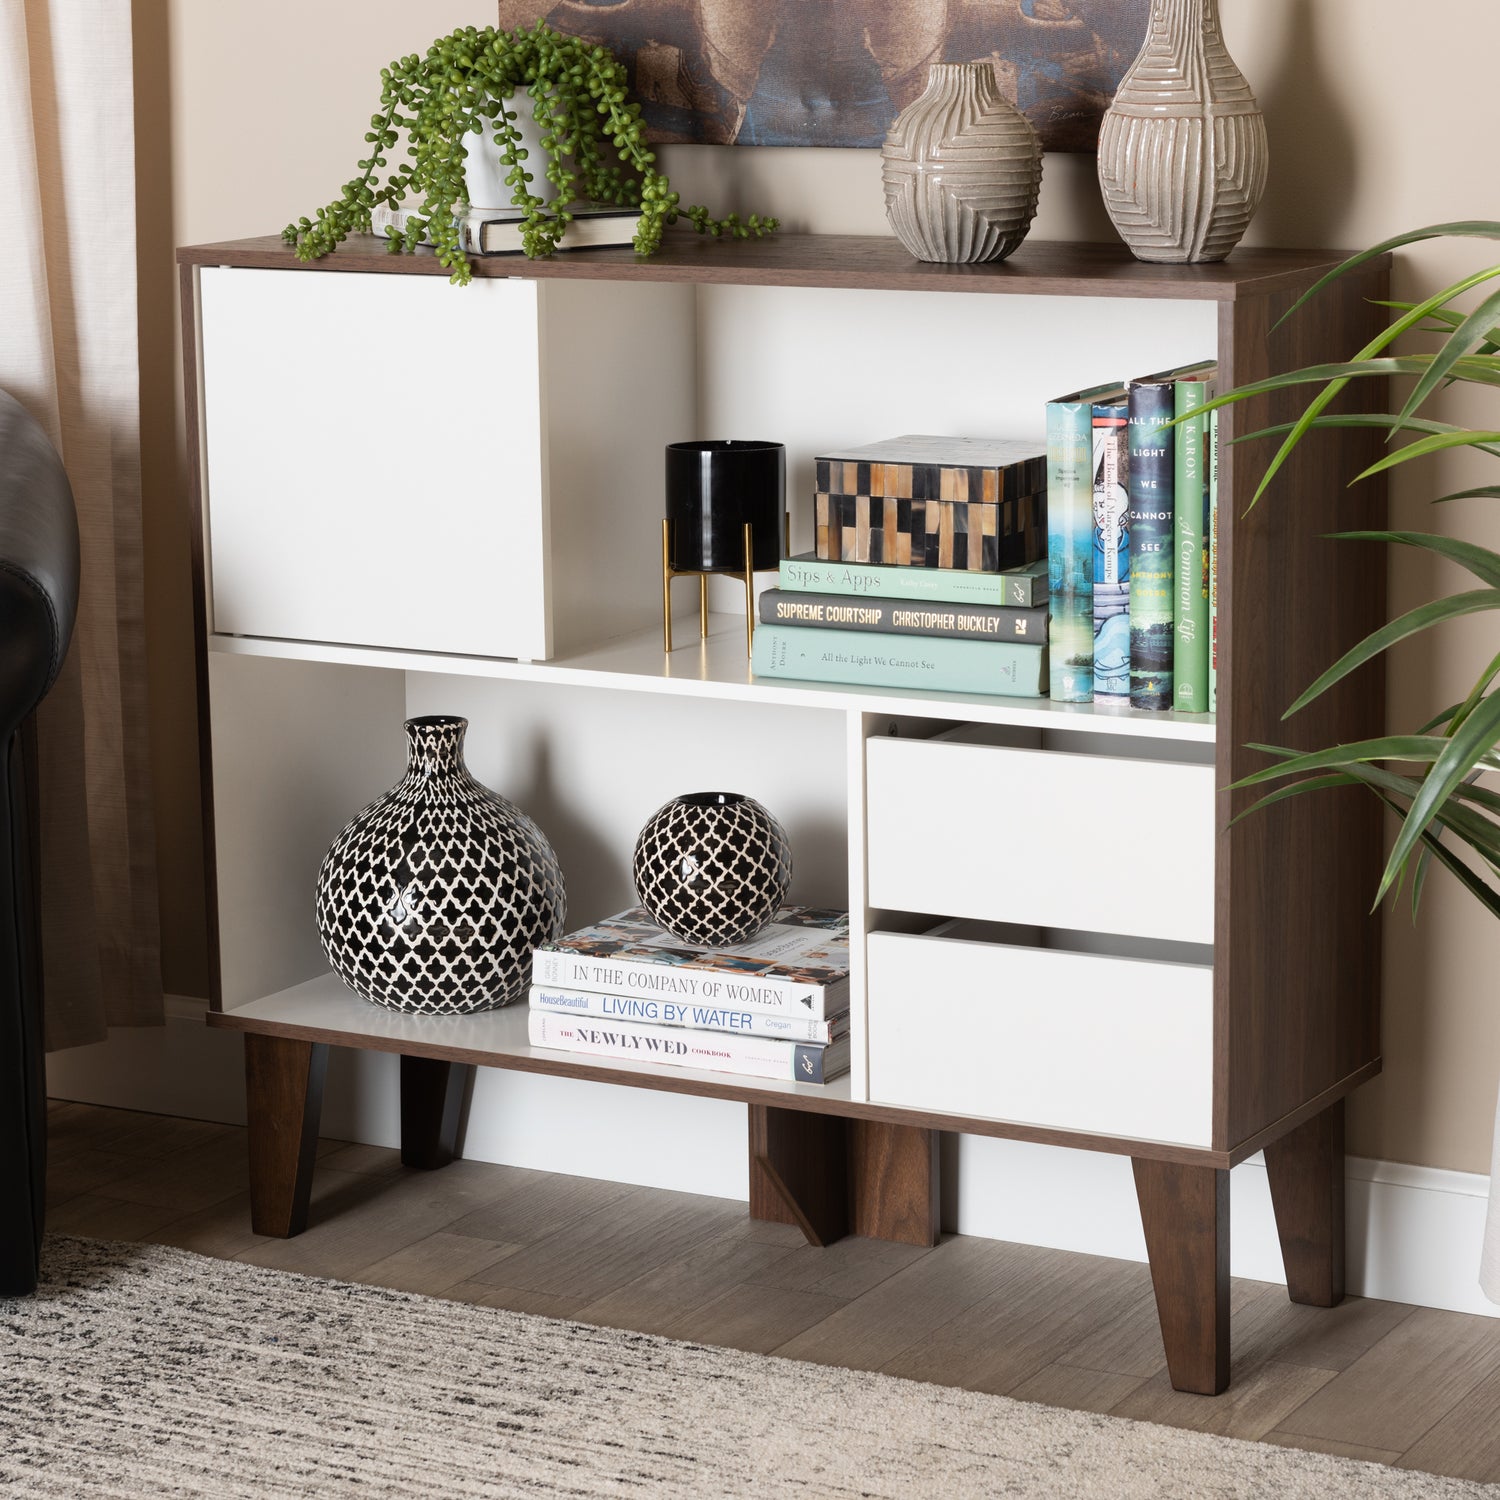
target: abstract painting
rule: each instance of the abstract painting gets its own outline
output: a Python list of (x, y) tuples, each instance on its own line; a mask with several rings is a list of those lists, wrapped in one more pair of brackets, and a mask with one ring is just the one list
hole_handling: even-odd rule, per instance
[(543, 19), (556, 28), (606, 45), (625, 61), (653, 141), (794, 146), (879, 147), (894, 116), (922, 91), (930, 63), (985, 60), (994, 66), (1003, 92), (1028, 114), (1048, 150), (1093, 151), (1101, 116), (1145, 36), (1151, 0), (499, 0), (499, 26), (509, 29)]

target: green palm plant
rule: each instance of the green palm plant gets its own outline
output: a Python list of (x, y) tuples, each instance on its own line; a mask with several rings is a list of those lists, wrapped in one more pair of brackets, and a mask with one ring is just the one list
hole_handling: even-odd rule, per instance
[[(1500, 660), (1499, 653), (1480, 671), (1464, 701), (1450, 705), (1412, 734), (1393, 735), (1306, 752), (1254, 744), (1276, 762), (1236, 783), (1239, 787), (1277, 784), (1240, 816), (1285, 798), (1337, 786), (1362, 785), (1402, 819), (1376, 894), (1375, 904), (1409, 880), (1414, 916), (1431, 862), (1444, 866), (1495, 915), (1500, 916), (1500, 794), (1476, 782), (1485, 771), (1500, 770)], [(1467, 313), (1453, 306), (1458, 299), (1500, 277), (1500, 266), (1489, 265), (1422, 301), (1381, 303), (1397, 314), (1387, 328), (1346, 362), (1306, 367), (1238, 388), (1209, 404), (1219, 406), (1305, 383), (1323, 386), (1296, 422), (1244, 435), (1237, 442), (1280, 435), (1281, 442), (1251, 502), (1257, 504), (1294, 448), (1314, 429), (1333, 427), (1382, 428), (1392, 450), (1350, 481), (1356, 482), (1432, 455), (1463, 448), (1500, 458), (1500, 432), (1465, 428), (1419, 415), (1432, 396), (1457, 382), (1500, 388), (1500, 290), (1491, 290)], [(1454, 618), (1500, 609), (1500, 553), (1445, 535), (1407, 531), (1351, 531), (1338, 538), (1416, 548), (1460, 564), (1482, 585), (1412, 608), (1368, 636), (1320, 675), (1286, 710), (1287, 719), (1363, 665), (1397, 644)], [(1418, 241), (1453, 236), (1500, 241), (1500, 222), (1468, 221), (1433, 225), (1393, 237), (1345, 261), (1317, 283), (1287, 312), (1290, 317), (1329, 283), (1375, 257)], [(1415, 377), (1410, 392), (1398, 413), (1331, 412), (1327, 409), (1352, 381), (1395, 376)], [(1442, 341), (1434, 352), (1396, 354), (1391, 346), (1412, 332), (1440, 334)], [(1437, 501), (1500, 497), (1500, 485), (1484, 485), (1437, 497)]]

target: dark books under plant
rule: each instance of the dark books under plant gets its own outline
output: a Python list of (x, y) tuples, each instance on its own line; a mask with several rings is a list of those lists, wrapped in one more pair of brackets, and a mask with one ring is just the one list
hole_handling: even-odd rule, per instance
[[(1494, 914), (1500, 917), (1500, 794), (1474, 782), (1481, 773), (1500, 769), (1496, 746), (1500, 739), (1500, 653), (1486, 663), (1463, 701), (1448, 706), (1416, 731), (1302, 753), (1276, 746), (1256, 746), (1278, 762), (1242, 780), (1241, 785), (1280, 783), (1249, 810), (1304, 792), (1351, 784), (1365, 786), (1403, 819), (1377, 891), (1377, 901), (1409, 878), (1414, 913), (1432, 860), (1443, 865)], [(1470, 274), (1423, 301), (1390, 303), (1398, 317), (1349, 361), (1297, 370), (1240, 388), (1211, 403), (1216, 406), (1303, 383), (1323, 385), (1297, 422), (1235, 440), (1280, 435), (1284, 438), (1255, 495), (1258, 502), (1293, 448), (1315, 427), (1385, 428), (1388, 442), (1410, 438), (1355, 477), (1355, 481), (1443, 451), (1463, 448), (1500, 458), (1500, 431), (1465, 428), (1418, 415), (1435, 393), (1456, 381), (1492, 389), (1500, 384), (1500, 292), (1491, 290), (1467, 313), (1453, 305), (1467, 293), (1500, 278), (1500, 264)], [(1461, 565), (1482, 585), (1420, 605), (1373, 632), (1309, 685), (1286, 712), (1287, 718), (1398, 642), (1461, 616), (1500, 609), (1500, 554), (1458, 537), (1410, 531), (1350, 531), (1340, 538), (1418, 548)], [(1315, 285), (1289, 312), (1289, 317), (1332, 280), (1377, 256), (1414, 242), (1450, 236), (1500, 240), (1500, 222), (1464, 221), (1430, 226), (1399, 235), (1351, 258)], [(1351, 380), (1396, 376), (1416, 379), (1399, 413), (1333, 413), (1327, 409)], [(1444, 334), (1437, 351), (1397, 355), (1387, 352), (1400, 336), (1413, 331)], [(1500, 485), (1484, 485), (1436, 497), (1440, 502), (1500, 497)]]
[[(468, 204), (464, 165), (475, 131), (498, 148), (521, 220), (522, 250), (533, 259), (553, 253), (566, 234), (570, 215), (546, 210), (517, 127), (518, 106), (534, 112), (546, 157), (544, 175), (564, 205), (581, 198), (638, 207), (642, 215), (633, 242), (638, 255), (654, 253), (667, 226), (684, 216), (702, 233), (740, 238), (773, 232), (778, 221), (757, 215), (714, 218), (704, 206), (683, 207), (646, 143), (639, 105), (628, 100), (625, 67), (605, 48), (538, 24), (513, 31), (464, 27), (434, 41), (424, 54), (409, 54), (381, 70), (381, 106), (364, 137), (370, 152), (335, 201), (287, 226), (282, 235), (306, 262), (328, 254), (352, 232), (369, 233), (374, 207), (407, 205), (405, 231), (388, 233), (392, 250), (413, 251), (426, 237), (457, 284), (472, 278), (454, 207)], [(395, 149), (404, 130), (407, 160), (392, 168), (385, 153)]]

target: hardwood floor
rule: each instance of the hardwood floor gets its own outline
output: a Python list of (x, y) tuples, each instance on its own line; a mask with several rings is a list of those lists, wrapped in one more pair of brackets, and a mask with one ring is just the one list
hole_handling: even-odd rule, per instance
[(854, 1237), (817, 1251), (793, 1227), (752, 1221), (741, 1203), (461, 1160), (433, 1173), (402, 1168), (398, 1151), (320, 1140), (307, 1232), (287, 1241), (252, 1234), (243, 1129), (54, 1101), (50, 1111), (49, 1230), (59, 1233), (164, 1243), (207, 1254), (433, 1295), (994, 1392), (1029, 1400), (1355, 1457), (1493, 1483), (1500, 1474), (1500, 1321), (1352, 1297), (1331, 1310), (1290, 1303), (1284, 1287), (1236, 1279), (1231, 1300), (1233, 1384), (1217, 1399), (1174, 1393), (1168, 1381), (1150, 1281), (1145, 1265), (952, 1235), (931, 1250)]

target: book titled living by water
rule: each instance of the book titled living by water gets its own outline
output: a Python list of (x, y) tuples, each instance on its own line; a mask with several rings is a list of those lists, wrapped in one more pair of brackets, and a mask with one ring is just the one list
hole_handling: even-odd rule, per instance
[(1123, 706), (1129, 703), (1129, 625), (1130, 547), (1128, 479), (1128, 422), (1127, 399), (1124, 395), (1094, 404), (1092, 414), (1092, 480), (1094, 575), (1092, 604), (1093, 612), (1094, 702), (1101, 705)]
[(1138, 378), (1130, 383), (1128, 408), (1130, 564), (1130, 705), (1136, 709), (1165, 710), (1173, 708), (1175, 460), (1175, 430), (1167, 426), (1176, 414), (1176, 385), (1183, 379), (1204, 379), (1215, 367), (1211, 360)]
[(894, 600), (871, 596), (838, 595), (776, 589), (766, 589), (760, 596), (759, 614), (762, 622), (848, 630), (943, 636), (957, 639), (1008, 640), (1038, 643), (1048, 640), (1048, 613), (1045, 608), (1025, 609), (1008, 606), (970, 604), (958, 605), (922, 600)]
[(1186, 378), (1176, 381), (1175, 417), (1174, 536), (1174, 707), (1179, 711), (1200, 713), (1209, 711), (1209, 695), (1211, 526), (1209, 476), (1209, 416), (1200, 409), (1216, 394), (1216, 367), (1194, 379)]
[(850, 1049), (847, 1035), (825, 1046), (762, 1036), (729, 1034), (617, 1021), (601, 1021), (532, 1008), (527, 1019), (531, 1046), (627, 1060), (823, 1085), (849, 1070)]
[(825, 1045), (847, 1032), (849, 1021), (847, 1012), (826, 1019), (780, 1010), (774, 1011), (738, 1006), (723, 1006), (649, 995), (622, 995), (533, 984), (528, 995), (530, 1008), (576, 1015), (607, 1022), (616, 1020), (772, 1037)]
[(872, 596), (895, 600), (915, 600), (1024, 608), (1045, 607), (1048, 594), (1048, 565), (1045, 559), (1020, 567), (995, 573), (819, 559), (812, 551), (781, 560), (778, 581), (782, 590), (849, 596)]
[(752, 670), (761, 676), (875, 687), (916, 688), (937, 691), (1023, 697), (1044, 697), (1048, 687), (1048, 646), (995, 640), (959, 640), (932, 636), (853, 633), (839, 630), (762, 623), (755, 631), (752, 652)]
[(643, 907), (635, 907), (592, 926), (540, 945), (533, 954), (533, 984), (625, 995), (647, 995), (716, 1006), (788, 1012), (825, 1020), (849, 1009), (849, 912), (798, 905), (783, 905), (766, 928), (744, 944), (713, 949), (683, 942), (653, 922)]
[(1048, 550), (1050, 623), (1049, 632), (1050, 697), (1057, 702), (1092, 702), (1094, 695), (1094, 624), (1093, 601), (1095, 562), (1093, 485), (1093, 405), (1126, 396), (1124, 386), (1107, 384), (1067, 394), (1046, 404)]

